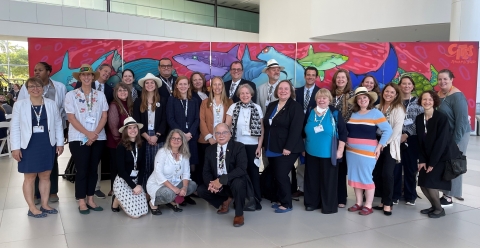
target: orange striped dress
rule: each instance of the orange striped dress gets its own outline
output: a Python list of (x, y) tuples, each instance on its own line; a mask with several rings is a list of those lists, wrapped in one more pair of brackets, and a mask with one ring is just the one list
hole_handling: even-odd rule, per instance
[[(348, 131), (346, 155), (348, 170), (348, 185), (355, 188), (366, 189), (374, 189), (375, 187), (372, 175), (376, 162), (374, 151), (378, 143), (385, 145), (392, 133), (392, 129), (383, 114), (378, 109), (373, 109), (364, 114), (353, 113), (346, 126)], [(380, 141), (377, 141), (376, 134), (377, 128), (382, 131), (382, 135)]]

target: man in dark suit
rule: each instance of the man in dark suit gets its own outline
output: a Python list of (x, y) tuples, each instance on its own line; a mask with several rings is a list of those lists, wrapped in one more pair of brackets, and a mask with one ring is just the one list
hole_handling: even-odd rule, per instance
[(247, 195), (247, 185), (248, 181), (247, 168), (247, 159), (245, 147), (242, 143), (231, 140), (231, 133), (227, 124), (221, 123), (216, 126), (214, 130), (214, 134), (217, 141), (217, 145), (211, 145), (206, 149), (205, 160), (203, 175), (204, 184), (198, 187), (197, 192), (199, 196), (218, 209), (217, 214), (225, 214), (229, 212), (229, 206), (233, 197), (235, 204), (235, 216), (233, 224), (236, 228), (244, 224), (243, 210), (245, 205), (245, 199)]
[(255, 83), (252, 82), (244, 79), (242, 79), (243, 73), (243, 64), (239, 61), (234, 61), (230, 66), (230, 75), (231, 73), (232, 80), (226, 81), (225, 84), (226, 93), (228, 98), (232, 99), (234, 103), (238, 102), (240, 99), (236, 95), (239, 87), (237, 86), (244, 84), (249, 84), (252, 88), (254, 91), (254, 95), (253, 95), (251, 100), (255, 103), (257, 102), (257, 92)]
[[(103, 92), (104, 93), (108, 104), (110, 105), (114, 98), (113, 97), (114, 92), (113, 88), (106, 83), (110, 77), (112, 69), (110, 65), (106, 64), (102, 64), (96, 69), (100, 74), (99, 78), (95, 82), (91, 84), (92, 88)], [(101, 191), (100, 182), (102, 179), (102, 171), (104, 175), (110, 173), (110, 158), (108, 148), (105, 144), (98, 170), (98, 178), (96, 188), (94, 193), (97, 198), (102, 198), (103, 200), (107, 196)], [(75, 89), (80, 88), (82, 85), (81, 80), (75, 84)], [(103, 179), (104, 180), (110, 179), (106, 175)], [(108, 194), (110, 197), (112, 194), (112, 190)], [(108, 123), (105, 127), (107, 132), (108, 127)]]
[[(110, 104), (113, 100), (113, 88), (107, 84), (106, 83), (110, 77), (111, 73), (112, 70), (110, 65), (106, 64), (102, 64), (97, 68), (97, 72), (101, 73), (100, 74), (100, 77), (92, 84), (92, 88), (103, 92), (104, 93), (108, 104)], [(80, 88), (82, 84), (80, 80), (77, 84), (76, 82), (75, 89)]]
[[(296, 89), (296, 101), (302, 105), (304, 113), (308, 113), (310, 109), (317, 107), (316, 106), (315, 96), (319, 89), (315, 84), (315, 82), (318, 76), (318, 70), (314, 67), (307, 67), (304, 72), (305, 81), (305, 85)], [(297, 185), (293, 185), (294, 191), (292, 194), (292, 197), (298, 197), (304, 195), (303, 189), (304, 177), (304, 171), (305, 169), (304, 164), (299, 163), (296, 169), (296, 173), (292, 173), (292, 176), (296, 175), (296, 181)], [(306, 115), (305, 118), (309, 118)], [(298, 190), (296, 189), (298, 184)]]
[(160, 73), (157, 77), (161, 79), (163, 83), (161, 87), (159, 88), (159, 92), (160, 96), (166, 98), (164, 99), (168, 99), (172, 94), (174, 89), (175, 82), (177, 78), (176, 77), (172, 75), (173, 67), (172, 61), (168, 58), (161, 58), (159, 62), (158, 69)]

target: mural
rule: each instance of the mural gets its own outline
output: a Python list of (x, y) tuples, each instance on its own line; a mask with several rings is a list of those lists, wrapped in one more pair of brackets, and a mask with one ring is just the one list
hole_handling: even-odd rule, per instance
[(121, 53), (122, 45), (122, 40), (86, 39), (62, 39), (40, 38), (28, 38), (29, 64), (30, 75), (33, 75), (34, 66), (38, 62), (43, 61), (49, 63), (53, 68), (51, 79), (64, 83), (68, 91), (74, 89), (76, 82), (71, 73), (78, 71), (80, 66), (85, 63), (90, 64), (95, 69), (101, 64), (112, 60), (114, 54)]
[[(171, 58), (174, 69), (173, 74), (190, 76), (193, 71), (204, 73), (207, 80), (220, 75), (225, 81), (230, 80), (229, 66), (233, 61), (240, 60), (244, 66), (243, 78), (260, 85), (268, 81), (268, 77), (262, 71), (269, 59), (274, 59), (285, 68), (281, 74), (281, 79), (290, 79), (296, 88), (304, 85), (304, 69), (309, 66), (317, 67), (319, 74), (316, 84), (320, 87), (330, 88), (332, 77), (336, 70), (343, 68), (349, 71), (354, 88), (358, 87), (362, 79), (368, 74), (375, 76), (381, 87), (390, 82), (398, 83), (399, 78), (403, 75), (411, 75), (416, 83), (415, 96), (426, 90), (436, 89), (438, 71), (445, 68), (452, 70), (456, 77), (454, 83), (465, 95), (468, 101), (472, 125), (475, 113), (478, 55), (478, 42), (397, 42), (365, 43), (233, 43), (211, 42), (143, 41), (76, 39), (29, 38), (29, 60), (31, 76), (36, 62), (45, 61), (53, 65), (53, 79), (65, 83), (68, 90), (72, 90), (76, 82), (71, 75), (83, 63), (90, 63), (95, 70), (102, 62), (112, 65), (113, 69), (111, 77), (108, 83), (112, 86), (121, 81), (121, 72), (125, 69), (133, 69), (136, 79), (142, 78), (148, 71), (158, 76), (158, 60), (164, 57)], [(135, 87), (140, 88), (135, 80)]]

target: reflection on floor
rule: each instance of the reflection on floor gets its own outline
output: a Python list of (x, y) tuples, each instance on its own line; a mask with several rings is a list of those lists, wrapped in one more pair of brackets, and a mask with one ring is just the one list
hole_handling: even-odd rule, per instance
[[(408, 206), (401, 202), (393, 207), (393, 215), (387, 218), (380, 210), (369, 216), (363, 216), (340, 209), (338, 214), (324, 215), (317, 211), (313, 212), (304, 212), (303, 199), (294, 203), (294, 211), (283, 214), (275, 214), (267, 201), (263, 201), (263, 211), (245, 213), (245, 225), (237, 229), (232, 226), (234, 211), (222, 216), (217, 215), (214, 209), (202, 200), (196, 198), (198, 205), (184, 207), (184, 212), (176, 213), (169, 209), (162, 207), (163, 215), (159, 216), (148, 215), (136, 220), (128, 218), (123, 212), (115, 213), (110, 211), (110, 199), (96, 199), (97, 203), (106, 209), (102, 212), (93, 212), (87, 216), (79, 215), (74, 195), (74, 184), (60, 178), (59, 187), (60, 202), (52, 205), (61, 212), (57, 215), (50, 215), (44, 219), (35, 219), (27, 216), (27, 207), (22, 192), (23, 175), (17, 172), (17, 162), (7, 157), (0, 158), (0, 247), (47, 247), (51, 248), (70, 247), (168, 247), (334, 247), (480, 247), (480, 168), (480, 137), (471, 136), (468, 150), (468, 172), (464, 177), (463, 194), (465, 202), (456, 201), (453, 206), (446, 208), (447, 216), (439, 219), (430, 219), (418, 211), (430, 206), (425, 199), (418, 199), (415, 206)], [(64, 170), (70, 155), (67, 148), (65, 154), (59, 158), (60, 171)], [(102, 189), (106, 194), (109, 190), (109, 181), (102, 181)], [(353, 192), (350, 187), (348, 205), (354, 204)]]

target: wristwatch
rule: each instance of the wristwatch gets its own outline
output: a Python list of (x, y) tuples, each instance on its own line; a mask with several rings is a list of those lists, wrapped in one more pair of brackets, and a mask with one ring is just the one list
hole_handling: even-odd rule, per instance
[(160, 138), (161, 134), (157, 133), (154, 135), (158, 138)]

